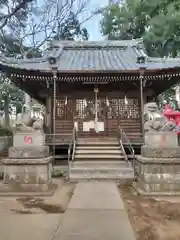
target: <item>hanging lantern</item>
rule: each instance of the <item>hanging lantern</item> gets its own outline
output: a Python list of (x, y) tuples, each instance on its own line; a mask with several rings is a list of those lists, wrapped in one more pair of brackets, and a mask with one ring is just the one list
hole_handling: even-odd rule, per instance
[(125, 105), (128, 105), (128, 101), (126, 96), (125, 95), (124, 101)]
[(65, 101), (65, 105), (67, 105), (67, 97), (66, 95)]

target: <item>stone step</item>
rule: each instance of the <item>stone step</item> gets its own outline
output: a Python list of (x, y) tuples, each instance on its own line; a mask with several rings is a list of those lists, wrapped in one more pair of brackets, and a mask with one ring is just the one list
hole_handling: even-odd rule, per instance
[(85, 150), (79, 149), (78, 151), (76, 148), (76, 155), (85, 154), (93, 154), (91, 155), (99, 154), (97, 155), (102, 154), (100, 155), (104, 154), (102, 155), (106, 154), (110, 154), (115, 155), (113, 154), (121, 155), (123, 154), (122, 150), (110, 150), (108, 149), (104, 150), (106, 149), (93, 150), (95, 149), (91, 150), (93, 149), (89, 150), (91, 149)]
[(121, 155), (118, 159), (116, 158), (110, 157), (112, 158), (104, 158), (100, 157), (94, 158), (90, 158), (86, 157), (82, 158), (76, 158), (75, 156), (74, 161), (85, 161), (83, 162), (90, 161), (95, 161), (93, 162), (100, 161), (114, 161), (118, 160), (121, 161), (125, 161), (124, 157), (122, 156)]
[(100, 150), (104, 149), (113, 150), (118, 150), (119, 149), (120, 150), (121, 149), (120, 146), (85, 146), (77, 145), (76, 148), (76, 150), (95, 150), (102, 149)]
[(133, 169), (129, 167), (128, 169), (128, 167), (122, 168), (124, 167), (116, 168), (111, 167), (105, 168), (102, 166), (97, 168), (89, 167), (90, 168), (81, 167), (71, 167), (71, 173), (86, 173), (90, 174), (88, 173), (94, 173), (92, 174), (97, 173), (95, 172), (102, 174), (100, 173), (107, 174), (105, 173), (109, 174), (111, 174), (115, 173), (113, 174), (125, 173), (125, 174), (129, 173), (133, 173)]
[(87, 155), (81, 154), (75, 154), (75, 160), (81, 159), (82, 160), (88, 159), (91, 160), (95, 160), (93, 161), (100, 159), (104, 160), (106, 159), (111, 160), (115, 159), (113, 160), (118, 159), (124, 159), (124, 156), (119, 154), (113, 155), (114, 154), (109, 154), (103, 155), (105, 154), (98, 154), (100, 155), (96, 154), (91, 154)]
[(126, 167), (130, 167), (132, 166), (131, 162), (128, 162), (124, 160), (125, 161), (121, 160), (123, 161), (118, 160), (120, 161), (75, 161), (71, 163), (71, 167), (75, 167), (79, 168), (77, 167), (84, 168), (82, 167), (89, 168), (107, 168), (111, 167), (116, 168)]
[(94, 142), (88, 141), (90, 142), (77, 142), (77, 144), (75, 145), (80, 146), (119, 146), (119, 142), (116, 141), (112, 142)]
[(83, 142), (88, 141), (86, 142), (90, 141), (94, 142), (105, 141), (118, 141), (118, 139), (114, 137), (92, 137), (88, 138), (77, 138), (77, 140)]
[(72, 181), (76, 181), (93, 180), (120, 180), (118, 181), (125, 180), (131, 180), (133, 182), (134, 177), (134, 173), (132, 172), (113, 172), (103, 172), (98, 171), (94, 172), (88, 172), (76, 173), (70, 172), (70, 180)]
[(104, 138), (106, 139), (102, 138), (89, 138), (79, 139), (78, 137), (77, 142), (80, 143), (90, 143), (88, 142), (97, 143), (102, 143), (100, 142), (105, 143), (111, 143), (112, 142), (113, 143), (118, 142), (120, 141), (116, 138)]

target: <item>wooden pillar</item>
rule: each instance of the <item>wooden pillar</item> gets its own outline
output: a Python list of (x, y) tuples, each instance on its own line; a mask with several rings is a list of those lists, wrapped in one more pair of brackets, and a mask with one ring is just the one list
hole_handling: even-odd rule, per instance
[(140, 98), (141, 112), (141, 129), (143, 137), (144, 140), (144, 100), (143, 85), (143, 77), (144, 76), (140, 75)]
[(48, 129), (48, 133), (52, 132), (51, 131), (51, 124), (52, 126), (51, 115), (52, 115), (51, 112), (51, 97), (49, 94), (46, 98), (46, 103), (45, 118), (45, 124)]
[(24, 95), (25, 101), (25, 105), (28, 106), (28, 107), (30, 110), (32, 106), (31, 101), (32, 100), (30, 95), (26, 93)]

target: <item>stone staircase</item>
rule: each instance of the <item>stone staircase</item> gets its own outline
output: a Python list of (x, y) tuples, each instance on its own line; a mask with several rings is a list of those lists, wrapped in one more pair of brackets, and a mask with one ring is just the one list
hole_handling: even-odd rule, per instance
[(134, 174), (131, 163), (125, 161), (125, 157), (119, 143), (117, 139), (113, 138), (102, 138), (90, 139), (83, 138), (85, 139), (77, 139), (77, 142), (75, 152), (75, 157), (73, 161), (70, 166), (70, 180), (72, 181), (89, 180), (93, 179), (110, 180), (128, 180), (132, 181), (134, 177)]

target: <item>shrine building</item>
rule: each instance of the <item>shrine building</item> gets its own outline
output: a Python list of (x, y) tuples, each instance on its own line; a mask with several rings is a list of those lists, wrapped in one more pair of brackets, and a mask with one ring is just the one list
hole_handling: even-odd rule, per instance
[(143, 107), (146, 102), (151, 101), (159, 94), (163, 92), (173, 85), (179, 80), (180, 70), (180, 59), (163, 58), (165, 59), (148, 57), (145, 51), (142, 40), (138, 40), (116, 41), (107, 41), (97, 42), (83, 41), (79, 42), (73, 41), (53, 41), (47, 50), (43, 53), (42, 57), (33, 59), (17, 59), (1, 56), (0, 59), (0, 68), (14, 84), (27, 93), (46, 107), (45, 124), (46, 134), (55, 135), (58, 140), (58, 144), (62, 144), (72, 132), (75, 125), (77, 132), (77, 137), (86, 138), (116, 137), (120, 128), (125, 132), (130, 142), (140, 141), (143, 136)]

